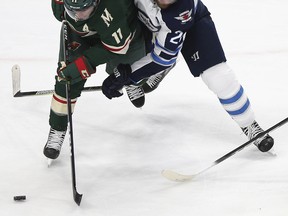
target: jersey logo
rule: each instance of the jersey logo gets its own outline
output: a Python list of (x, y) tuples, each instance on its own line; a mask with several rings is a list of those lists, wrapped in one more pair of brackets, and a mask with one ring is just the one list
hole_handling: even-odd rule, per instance
[(184, 24), (189, 21), (192, 20), (192, 15), (191, 17), (192, 12), (192, 8), (190, 11), (187, 11), (180, 13), (178, 17), (174, 17), (175, 19), (180, 20), (182, 24)]
[(197, 52), (194, 53), (191, 57), (192, 60), (195, 61), (199, 60), (200, 59), (198, 50)]
[(101, 16), (102, 19), (107, 26), (108, 28), (110, 25), (110, 23), (113, 19), (112, 15), (111, 15), (107, 9), (106, 7), (104, 10), (104, 12)]
[(81, 44), (75, 41), (71, 42), (68, 46), (68, 49), (74, 51), (78, 49), (81, 45)]
[(85, 79), (89, 78), (90, 76), (90, 75), (87, 70), (83, 69), (85, 70), (81, 70), (80, 73), (82, 78)]

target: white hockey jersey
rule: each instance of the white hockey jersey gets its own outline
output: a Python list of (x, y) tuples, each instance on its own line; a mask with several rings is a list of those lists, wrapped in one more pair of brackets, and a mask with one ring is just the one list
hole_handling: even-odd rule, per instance
[(186, 32), (190, 29), (193, 24), (197, 6), (198, 0), (177, 0), (177, 2), (171, 5), (166, 9), (162, 10), (155, 2), (154, 0), (133, 0), (138, 10), (138, 17), (154, 35), (153, 48), (151, 52), (138, 61), (131, 65), (132, 69), (132, 80), (136, 83), (150, 76), (173, 66), (176, 62), (177, 57), (182, 48)]

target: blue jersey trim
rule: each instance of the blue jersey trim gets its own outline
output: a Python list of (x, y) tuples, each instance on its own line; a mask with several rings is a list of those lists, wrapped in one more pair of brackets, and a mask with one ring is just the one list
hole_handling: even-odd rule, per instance
[(155, 45), (156, 46), (163, 50), (171, 55), (178, 55), (179, 52), (183, 44), (184, 43), (181, 43), (181, 47), (179, 47), (174, 51), (172, 51), (160, 45), (157, 39), (156, 38)]
[(154, 62), (155, 62), (164, 66), (169, 66), (173, 65), (176, 61), (176, 57), (175, 59), (172, 59), (168, 61), (168, 60), (166, 61), (162, 59), (157, 55), (153, 52), (151, 52), (151, 56)]

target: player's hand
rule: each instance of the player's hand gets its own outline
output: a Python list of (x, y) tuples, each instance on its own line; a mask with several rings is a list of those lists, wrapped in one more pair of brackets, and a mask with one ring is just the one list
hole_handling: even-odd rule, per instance
[(71, 84), (73, 84), (89, 77), (94, 73), (96, 72), (96, 69), (93, 69), (89, 62), (88, 61), (84, 56), (81, 56), (71, 63), (67, 65), (64, 62), (60, 62), (60, 69), (57, 71), (58, 75), (58, 79), (60, 82), (70, 80), (71, 82)]
[(121, 91), (124, 86), (124, 85), (128, 85), (132, 83), (129, 77), (131, 73), (131, 68), (129, 64), (120, 64), (114, 69), (114, 73), (109, 75), (103, 82), (102, 87), (102, 91), (105, 96), (110, 99), (114, 98), (115, 97), (119, 97), (123, 95), (122, 91)]

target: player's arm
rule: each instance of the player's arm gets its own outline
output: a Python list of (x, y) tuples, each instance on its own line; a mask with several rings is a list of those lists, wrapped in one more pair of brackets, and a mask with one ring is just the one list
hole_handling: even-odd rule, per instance
[(58, 76), (63, 79), (71, 79), (73, 84), (74, 83), (78, 82), (82, 79), (87, 79), (90, 75), (96, 71), (95, 69), (98, 65), (106, 63), (113, 58), (117, 57), (120, 54), (125, 54), (129, 48), (130, 43), (134, 35), (126, 25), (122, 26), (123, 25), (119, 24), (113, 26), (109, 26), (109, 28), (103, 29), (99, 34), (100, 39), (95, 45), (84, 51), (82, 56), (79, 57), (74, 61), (66, 66), (62, 67), (58, 71)]
[(179, 53), (182, 47), (184, 39), (184, 34), (186, 33), (179, 31), (181, 30), (174, 31), (162, 29), (156, 34), (154, 46), (151, 52), (141, 59), (131, 65), (132, 71), (130, 79), (137, 83), (141, 81), (141, 80), (151, 76), (173, 66), (176, 62)]
[[(138, 84), (144, 79), (148, 78), (154, 74), (155, 74), (173, 66), (176, 62), (177, 57), (180, 50), (182, 46), (183, 39), (179, 39), (184, 36), (181, 33), (179, 38), (179, 31), (174, 34), (168, 33), (162, 35), (166, 38), (162, 41), (156, 41), (153, 50), (147, 55), (135, 63), (131, 66), (126, 64), (127, 65), (120, 64), (114, 72), (114, 74), (109, 75), (109, 77), (105, 79), (102, 85), (102, 91), (105, 96), (110, 99), (114, 97), (118, 97), (122, 95), (119, 91), (124, 87), (124, 85)], [(170, 39), (175, 39), (176, 36), (178, 40), (173, 43), (169, 47), (170, 49), (167, 48), (167, 44), (172, 40)], [(140, 66), (137, 70), (132, 71), (133, 67), (135, 69), (136, 65)], [(166, 44), (166, 47), (160, 43)]]
[(64, 8), (64, 4), (63, 0), (51, 0), (51, 4), (54, 16), (57, 20), (62, 21), (64, 18), (64, 13), (65, 9)]

